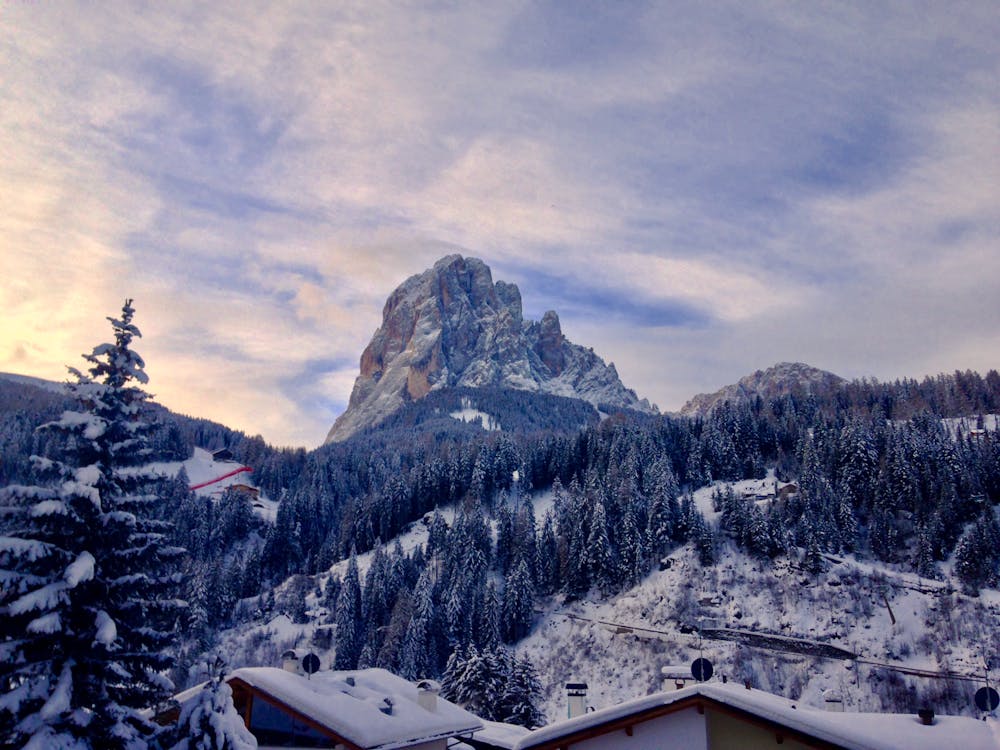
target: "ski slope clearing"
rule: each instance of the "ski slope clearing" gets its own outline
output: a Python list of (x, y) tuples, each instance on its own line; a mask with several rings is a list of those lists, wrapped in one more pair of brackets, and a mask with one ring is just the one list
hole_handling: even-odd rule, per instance
[(707, 520), (715, 522), (721, 513), (713, 508), (712, 494), (730, 487), (738, 497), (745, 497), (754, 499), (758, 504), (764, 505), (775, 497), (778, 491), (792, 483), (780, 482), (775, 475), (774, 470), (770, 469), (764, 479), (750, 479), (733, 482), (716, 481), (707, 486), (700, 488), (692, 494), (697, 508)]
[[(191, 489), (201, 496), (217, 497), (228, 488), (235, 485), (254, 486), (250, 480), (252, 469), (234, 461), (226, 460), (216, 460), (211, 452), (201, 448), (194, 448), (192, 457), (182, 462), (156, 462), (148, 466), (152, 471), (166, 477), (176, 477), (182, 468), (186, 471)], [(254, 512), (263, 519), (271, 523), (275, 520), (279, 503), (268, 498), (262, 494), (258, 494), (251, 502)]]
[(472, 423), (478, 420), (484, 430), (489, 431), (497, 431), (502, 430), (499, 422), (490, 415), (475, 408), (469, 399), (462, 398), (462, 409), (450, 413), (449, 417), (468, 423)]

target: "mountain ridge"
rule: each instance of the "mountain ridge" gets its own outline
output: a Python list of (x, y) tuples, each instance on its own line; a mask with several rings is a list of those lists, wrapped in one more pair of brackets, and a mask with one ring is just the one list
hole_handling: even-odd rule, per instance
[(608, 364), (591, 349), (574, 344), (563, 335), (557, 313), (550, 310), (537, 322), (524, 319), (518, 286), (501, 280), (494, 282), (489, 267), (481, 260), (455, 254), (439, 259), (432, 268), (408, 278), (389, 295), (383, 309), (382, 323), (361, 355), (359, 371), (346, 411), (338, 417), (324, 442), (341, 442), (361, 430), (379, 423), (407, 402), (420, 399), (433, 390), (448, 387), (501, 387), (578, 398), (599, 407), (656, 413), (655, 408), (623, 385), (613, 363)]
[(687, 401), (678, 413), (683, 416), (694, 417), (707, 417), (717, 406), (726, 401), (733, 403), (750, 400), (760, 396), (764, 401), (777, 397), (792, 394), (806, 395), (811, 393), (822, 395), (847, 383), (845, 379), (833, 373), (799, 362), (780, 362), (764, 370), (758, 370), (743, 377), (736, 383), (724, 386), (715, 392), (697, 394)]

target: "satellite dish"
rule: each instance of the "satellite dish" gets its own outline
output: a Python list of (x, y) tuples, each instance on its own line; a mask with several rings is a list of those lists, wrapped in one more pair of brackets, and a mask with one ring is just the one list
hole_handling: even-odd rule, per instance
[(700, 682), (707, 681), (712, 677), (714, 670), (711, 662), (704, 658), (698, 658), (692, 663), (691, 672), (694, 679)]
[(320, 667), (320, 659), (313, 653), (309, 653), (302, 658), (302, 668), (304, 672), (310, 675), (317, 672)]
[(995, 711), (1000, 704), (1000, 695), (993, 687), (982, 687), (975, 693), (975, 702), (978, 708), (985, 712)]

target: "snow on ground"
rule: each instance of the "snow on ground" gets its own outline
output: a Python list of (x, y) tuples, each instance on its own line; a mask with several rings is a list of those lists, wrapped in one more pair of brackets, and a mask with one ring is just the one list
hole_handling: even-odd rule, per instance
[[(216, 461), (210, 452), (201, 448), (194, 448), (192, 457), (182, 462), (156, 462), (149, 467), (167, 476), (176, 476), (182, 467), (186, 470), (191, 486), (198, 485), (224, 475), (241, 467), (239, 463), (232, 461)], [(246, 483), (246, 477), (237, 474), (218, 483), (200, 489), (197, 494), (210, 495), (234, 483), (241, 482)]]
[[(533, 633), (516, 647), (519, 654), (529, 656), (539, 671), (544, 696), (543, 709), (550, 721), (566, 717), (565, 682), (588, 682), (590, 706), (600, 708), (664, 689), (659, 668), (665, 665), (688, 665), (701, 655), (715, 664), (715, 680), (750, 681), (757, 687), (821, 708), (828, 689), (841, 693), (847, 711), (897, 710), (911, 700), (930, 700), (940, 713), (973, 713), (972, 696), (979, 683), (898, 675), (866, 663), (775, 651), (726, 640), (699, 639), (698, 628), (726, 628), (814, 640), (839, 646), (867, 660), (912, 668), (972, 675), (983, 674), (983, 649), (1000, 652), (1000, 641), (984, 642), (984, 635), (1000, 632), (1000, 592), (986, 591), (977, 599), (961, 595), (942, 582), (927, 581), (889, 565), (842, 556), (831, 557), (828, 570), (812, 577), (788, 560), (761, 561), (745, 555), (723, 540), (717, 566), (701, 568), (692, 549), (680, 548), (668, 555), (669, 568), (651, 572), (639, 586), (609, 598), (592, 591), (586, 599), (564, 604), (559, 596), (540, 601)], [(326, 578), (320, 575), (307, 601), (313, 621), (299, 626), (284, 616), (223, 632), (220, 644), (235, 665), (274, 665), (283, 649), (309, 647), (327, 664), (331, 654), (310, 643), (324, 613), (316, 597)], [(398, 539), (406, 552), (427, 541), (428, 525), (418, 519)], [(737, 492), (773, 491), (774, 477), (733, 484)], [(554, 501), (551, 491), (532, 496), (538, 527)], [(357, 556), (362, 577), (368, 569), (372, 553)], [(935, 696), (947, 687), (953, 695), (944, 705)], [(454, 521), (455, 508), (440, 509), (448, 524)], [(345, 559), (330, 569), (343, 577), (347, 564)], [(710, 508), (710, 491), (695, 496)]]
[[(426, 545), (429, 533), (429, 527), (433, 512), (416, 521), (410, 523), (405, 530), (392, 540), (388, 546), (390, 550), (394, 548), (397, 539), (406, 554), (411, 553), (417, 546)], [(531, 495), (537, 525), (540, 529), (545, 514), (554, 506), (554, 495), (550, 490)], [(358, 570), (362, 579), (371, 563), (374, 550), (357, 555)], [(449, 527), (453, 524), (457, 508), (449, 504), (438, 509)], [(329, 574), (335, 574), (342, 578), (346, 572), (349, 560), (345, 559), (334, 564), (329, 570)], [(496, 525), (490, 518), (494, 539), (496, 539)], [(320, 583), (326, 583), (324, 578)]]
[(996, 414), (983, 415), (983, 420), (982, 427), (980, 428), (978, 424), (978, 417), (946, 418), (941, 421), (952, 437), (956, 437), (959, 435), (966, 436), (981, 429), (984, 431), (997, 431), (1000, 427), (1000, 415)]
[(790, 483), (778, 482), (773, 469), (769, 469), (764, 479), (750, 479), (734, 482), (716, 481), (707, 486), (700, 488), (692, 494), (697, 508), (708, 521), (715, 521), (720, 513), (714, 510), (712, 502), (712, 494), (717, 490), (723, 490), (727, 487), (732, 487), (738, 497), (751, 497), (759, 503), (766, 503), (775, 496), (776, 491)]
[(274, 523), (276, 519), (278, 508), (280, 503), (276, 500), (272, 500), (261, 494), (251, 500), (251, 504), (255, 513), (261, 518), (269, 523)]
[[(327, 668), (330, 663), (329, 655), (311, 646), (310, 641), (318, 626), (316, 621), (301, 625), (293, 623), (287, 615), (282, 614), (256, 623), (243, 623), (218, 633), (218, 642), (213, 651), (223, 655), (230, 668), (265, 666), (281, 666), (281, 654), (287, 650), (298, 647), (303, 647), (320, 655), (323, 668)], [(200, 675), (192, 674), (190, 682), (196, 682)]]
[(16, 383), (36, 387), (54, 393), (67, 396), (69, 392), (66, 383), (56, 382), (35, 377), (11, 373), (0, 372), (0, 380), (4, 380)]
[[(186, 471), (191, 486), (203, 485), (208, 482), (212, 483), (198, 488), (194, 491), (201, 496), (218, 496), (227, 488), (237, 484), (252, 486), (251, 472), (236, 472), (244, 466), (238, 462), (216, 460), (210, 451), (195, 447), (191, 458), (181, 462), (157, 462), (150, 464), (149, 469), (164, 476), (176, 476), (182, 468)], [(251, 501), (255, 513), (266, 521), (274, 523), (279, 503), (261, 494)], [(220, 481), (211, 482), (216, 479)]]
[[(751, 559), (724, 543), (719, 564), (703, 569), (690, 549), (683, 548), (670, 555), (671, 568), (651, 573), (640, 586), (607, 599), (592, 592), (589, 598), (560, 607), (557, 598), (544, 603), (532, 634), (518, 645), (518, 652), (530, 656), (543, 679), (544, 711), (550, 721), (566, 716), (565, 682), (588, 682), (590, 705), (599, 708), (667, 688), (661, 683), (660, 666), (689, 664), (701, 654), (715, 665), (715, 680), (750, 681), (757, 687), (822, 708), (825, 691), (833, 689), (842, 695), (849, 711), (884, 711), (901, 701), (933, 698), (946, 681), (887, 673), (874, 665), (754, 648), (732, 641), (698, 639), (697, 628), (726, 627), (807, 638), (839, 646), (869, 660), (911, 668), (982, 675), (982, 635), (1000, 629), (1000, 594), (974, 599), (940, 589), (913, 590), (902, 585), (898, 573), (873, 564), (845, 563), (813, 578), (780, 559), (773, 564)], [(938, 713), (973, 713), (971, 698), (977, 683), (953, 680), (946, 683), (957, 696)], [(661, 632), (644, 632), (619, 626), (632, 626)]]
[[(429, 526), (433, 513), (428, 513), (422, 518), (411, 523), (386, 546), (390, 550), (395, 548), (397, 539), (406, 554), (411, 553), (417, 546), (426, 545), (429, 534)], [(374, 550), (357, 555), (357, 563), (362, 582), (371, 562)], [(335, 574), (343, 579), (348, 566), (349, 560), (345, 559), (334, 564), (329, 570), (329, 574)], [(452, 505), (439, 509), (444, 519), (450, 527), (454, 519), (455, 509)]]
[(469, 423), (479, 420), (484, 430), (491, 431), (497, 431), (501, 430), (500, 424), (494, 417), (475, 408), (470, 399), (464, 397), (461, 401), (463, 409), (449, 413), (449, 416), (458, 420)]

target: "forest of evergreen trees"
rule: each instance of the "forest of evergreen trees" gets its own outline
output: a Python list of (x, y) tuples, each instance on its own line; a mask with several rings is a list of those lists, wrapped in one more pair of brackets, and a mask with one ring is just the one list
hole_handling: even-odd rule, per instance
[[(993, 370), (984, 377), (967, 372), (891, 384), (856, 381), (833, 393), (722, 404), (704, 419), (618, 413), (600, 422), (591, 406), (569, 399), (506, 391), (444, 393), (413, 403), (378, 429), (311, 451), (271, 448), (260, 439), (150, 406), (145, 413), (156, 421), (145, 459), (187, 458), (192, 447), (229, 448), (238, 460), (253, 466), (255, 483), (280, 504), (274, 524), (255, 516), (245, 495), (232, 492), (213, 500), (190, 493), (185, 475), (159, 482), (155, 521), (166, 524), (169, 546), (186, 549), (181, 565), (188, 634), (175, 675), (184, 682), (188, 658), (210, 648), (219, 629), (283, 611), (298, 621), (321, 619), (317, 637), (336, 647), (336, 668), (382, 666), (411, 679), (443, 676), (452, 696), (497, 679), (523, 686), (505, 698), (501, 719), (531, 721), (532, 671), (506, 649), (530, 631), (536, 598), (558, 594), (571, 601), (594, 590), (608, 595), (636, 584), (673, 548), (691, 543), (703, 565), (712, 565), (723, 536), (761, 560), (790, 555), (814, 572), (825, 567), (824, 553), (849, 552), (901, 565), (926, 577), (938, 577), (938, 564), (954, 554), (956, 574), (968, 592), (1000, 584), (1000, 533), (994, 511), (1000, 500), (1000, 443), (994, 430), (950, 429), (943, 417), (965, 417), (974, 429), (979, 415), (1000, 412), (1000, 376)], [(6, 485), (41, 483), (46, 459), (59, 455), (58, 439), (36, 425), (57, 418), (66, 405), (62, 397), (5, 385), (0, 400), (0, 477)], [(797, 487), (763, 506), (721, 488), (714, 496), (721, 520), (712, 525), (697, 511), (691, 492), (716, 480), (763, 478), (769, 468)], [(506, 428), (492, 433), (445, 416), (467, 399)], [(390, 541), (415, 522), (429, 524), (428, 544), (409, 553)], [(530, 497), (537, 490), (552, 490), (552, 510), (537, 518)], [(357, 571), (356, 554), (375, 550), (364, 577)], [(334, 563), (350, 558), (344, 577), (324, 575)], [(317, 594), (320, 607), (307, 612), (308, 594)], [(455, 508), (451, 524), (440, 510)]]
[[(926, 577), (937, 577), (938, 563), (955, 553), (956, 572), (969, 592), (998, 582), (997, 528), (993, 510), (1000, 497), (1000, 445), (994, 432), (951, 431), (939, 416), (923, 409), (905, 420), (887, 420), (879, 397), (830, 408), (836, 402), (788, 397), (769, 403), (725, 404), (703, 420), (620, 414), (581, 430), (489, 434), (455, 422), (454, 431), (436, 429), (414, 441), (405, 430), (386, 429), (303, 455), (275, 452), (267, 460), (298, 463), (273, 526), (257, 519), (238, 495), (216, 502), (177, 493), (176, 542), (190, 549), (190, 598), (204, 633), (265, 612), (284, 611), (304, 622), (307, 596), (333, 562), (367, 550), (378, 550), (366, 577), (325, 578), (322, 599), (341, 667), (381, 666), (411, 677), (443, 674), (453, 653), (491, 654), (530, 631), (534, 599), (556, 593), (571, 601), (593, 589), (609, 595), (635, 584), (675, 547), (693, 543), (703, 564), (713, 564), (722, 535), (761, 559), (790, 555), (815, 572), (825, 567), (824, 553), (849, 552), (899, 564)], [(718, 525), (708, 524), (694, 506), (692, 491), (712, 481), (763, 477), (770, 466), (799, 490), (763, 506), (720, 489), (715, 500), (722, 513)], [(398, 546), (381, 544), (422, 519), (430, 525), (427, 547), (406, 555)], [(536, 518), (529, 495), (549, 488), (555, 497), (551, 512)], [(249, 597), (289, 578), (278, 596)], [(458, 508), (450, 526), (437, 508)]]

